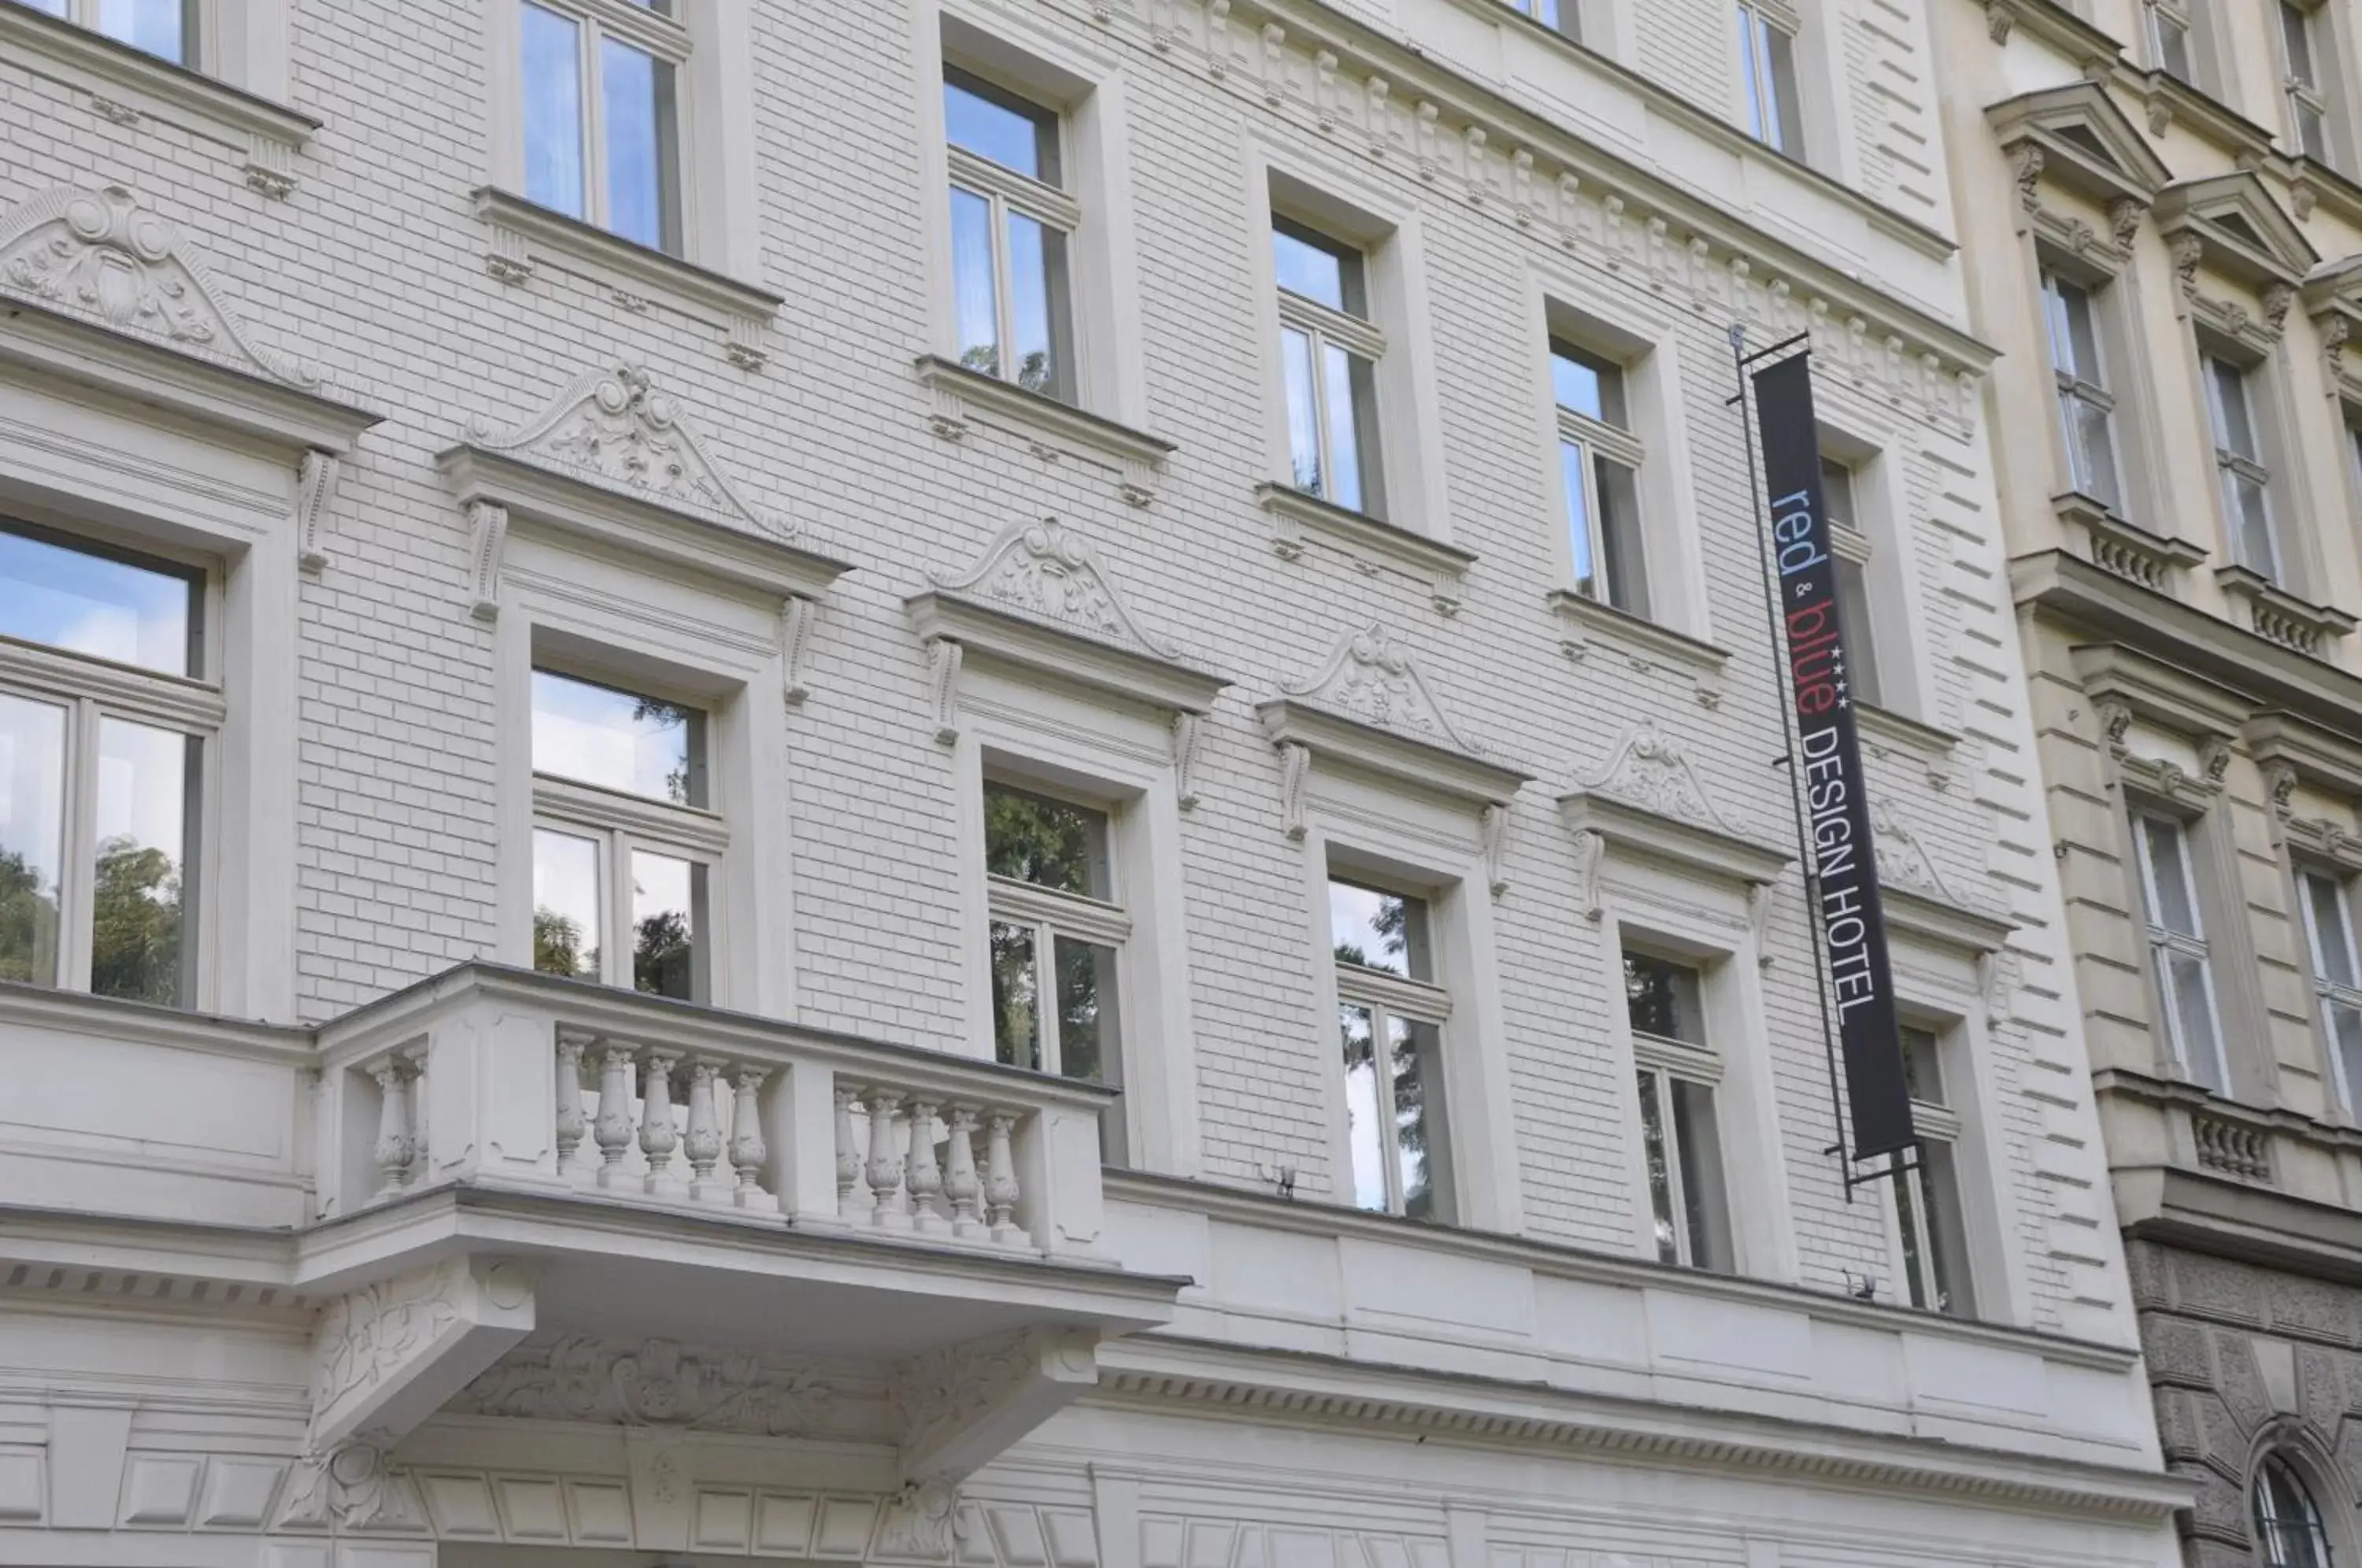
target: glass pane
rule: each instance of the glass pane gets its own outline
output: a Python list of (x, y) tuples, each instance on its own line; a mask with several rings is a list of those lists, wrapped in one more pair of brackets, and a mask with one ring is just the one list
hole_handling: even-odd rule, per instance
[(951, 217), (956, 324), (960, 364), (970, 370), (996, 377), (1001, 373), (991, 204), (985, 197), (955, 186), (951, 190)]
[(2217, 446), (2234, 455), (2254, 460), (2258, 458), (2255, 431), (2249, 406), (2245, 370), (2221, 359), (2209, 358), (2207, 364), (2213, 398)]
[(2195, 936), (2202, 934), (2191, 900), (2187, 863), (2185, 833), (2180, 823), (2157, 815), (2144, 815), (2137, 819), (2158, 903), (2148, 911), (2153, 922), (2167, 930)]
[[(1921, 1186), (1921, 1172), (1908, 1170), (1891, 1183), (1903, 1256), (1903, 1270), (1909, 1305), (1925, 1309), (1930, 1306), (1932, 1271), (1920, 1235), (1919, 1212), (1925, 1200)], [(1904, 1156), (1899, 1153), (1889, 1157), (1899, 1164)]]
[(2256, 479), (2235, 469), (2224, 469), (2232, 523), (2235, 532), (2235, 553), (2240, 564), (2276, 582), (2278, 577), (2277, 544), (2272, 527), (2266, 485)]
[(1323, 472), (1319, 447), (1318, 405), (1313, 368), (1313, 342), (1308, 334), (1289, 326), (1282, 332), (1287, 419), (1293, 484), (1298, 489), (1314, 496), (1323, 493)]
[(1591, 475), (1587, 451), (1579, 441), (1562, 440), (1561, 446), (1562, 479), (1567, 497), (1569, 537), (1576, 591), (1595, 599), (1606, 599), (1607, 590), (1597, 562), (1588, 491)]
[(1774, 130), (1773, 146), (1794, 157), (1803, 157), (1805, 145), (1801, 122), (1801, 105), (1794, 72), (1794, 40), (1791, 33), (1763, 23), (1764, 45), (1770, 76), (1771, 118)]
[(1671, 1169), (1665, 1141), (1662, 1109), (1659, 1098), (1659, 1081), (1656, 1074), (1642, 1068), (1637, 1077), (1643, 1142), (1644, 1163), (1650, 1189), (1657, 1252), (1660, 1261), (1674, 1264), (1682, 1261), (1672, 1204)]
[(1705, 1042), (1700, 1002), (1699, 975), (1694, 968), (1642, 954), (1627, 953), (1623, 961), (1628, 1022), (1633, 1032), (1703, 1045)]
[(1421, 980), (1431, 978), (1425, 901), (1332, 878), (1330, 883), (1330, 908), (1334, 952), (1339, 961)]
[(1451, 1213), (1446, 1187), (1449, 1160), (1440, 1056), (1440, 1035), (1435, 1025), (1387, 1017), (1391, 1050), (1396, 1164), (1403, 1213), (1415, 1220), (1448, 1220)]
[(693, 708), (539, 669), (533, 672), (533, 766), (536, 772), (655, 800), (701, 808), (705, 802), (702, 746), (703, 715)]
[(2166, 955), (2173, 1007), (2184, 1052), (2183, 1066), (2194, 1081), (2219, 1092), (2224, 1089), (2205, 959), (2170, 949)]
[(202, 580), (197, 574), (114, 558), (0, 527), (0, 635), (172, 675), (198, 674), (194, 635), (201, 622)]
[(1327, 498), (1344, 508), (1364, 511), (1363, 461), (1361, 448), (1362, 408), (1364, 378), (1357, 370), (1357, 358), (1335, 344), (1322, 344), (1324, 381), (1323, 395), (1328, 425), (1328, 447), (1332, 466), (1332, 483)]
[(1105, 902), (1112, 897), (1108, 853), (1109, 818), (1105, 812), (988, 781), (985, 786), (987, 869), (992, 874)]
[(1604, 572), (1611, 605), (1637, 615), (1646, 615), (1649, 606), (1645, 547), (1643, 543), (1635, 469), (1602, 456), (1595, 464), (1600, 539), (1604, 553)]
[(100, 0), (98, 30), (105, 35), (175, 63), (193, 65), (186, 0)]
[(2079, 489), (2113, 509), (2121, 508), (2122, 500), (2114, 449), (2111, 412), (2098, 402), (2070, 395), (2068, 402), (2071, 413), (2070, 445), (2075, 461), (2075, 479)]
[(607, 143), (608, 226), (616, 234), (647, 247), (677, 254), (681, 248), (679, 200), (679, 160), (674, 67), (630, 46), (607, 38), (601, 50), (602, 94)]
[(1940, 1042), (1933, 1031), (1905, 1025), (1899, 1031), (1906, 1092), (1912, 1099), (1937, 1105), (1948, 1104), (1941, 1071)]
[(1876, 706), (1882, 699), (1873, 618), (1864, 564), (1849, 557), (1837, 556), (1834, 562), (1839, 602), (1839, 615), (1852, 693), (1856, 701)]
[(1369, 1009), (1344, 1005), (1339, 1011), (1344, 1061), (1352, 1203), (1357, 1209), (1383, 1212), (1390, 1209), (1383, 1150), (1378, 1070), (1374, 1055), (1374, 1018)]
[(634, 988), (639, 992), (685, 999), (702, 999), (707, 993), (703, 941), (706, 867), (684, 858), (636, 850), (631, 856)]
[(69, 0), (21, 0), (33, 9), (55, 17), (63, 17), (68, 15)]
[(2279, 9), (2280, 27), (2286, 56), (2287, 73), (2292, 80), (2310, 85), (2316, 83), (2310, 32), (2311, 13), (2301, 7), (2283, 0)]
[(1011, 171), (1050, 185), (1059, 184), (1058, 116), (960, 72), (946, 69), (944, 94), (947, 141)]
[(584, 217), (584, 173), (579, 23), (529, 2), (521, 6), (525, 196), (535, 203), (576, 218)]
[(1042, 1070), (1036, 937), (1033, 927), (997, 922), (989, 925), (989, 939), (996, 1057), (1002, 1065)]
[(2349, 1118), (2362, 1119), (2362, 1009), (2341, 1003), (2332, 1005), (2328, 1010), (2332, 1049), (2336, 1052), (2346, 1095), (2345, 1110)]
[(1760, 21), (1746, 6), (1738, 6), (1735, 13), (1744, 98), (1744, 124), (1749, 134), (1761, 140), (1770, 140), (1770, 124), (1763, 97), (1763, 67), (1760, 56)]
[(1673, 1113), (1675, 1150), (1680, 1166), (1684, 1224), (1687, 1229), (1691, 1264), (1699, 1267), (1722, 1272), (1729, 1267), (1729, 1250), (1721, 1222), (1723, 1199), (1718, 1142), (1711, 1090), (1707, 1086), (1675, 1078), (1670, 1084)]
[(183, 900), (194, 889), (188, 885), (187, 841), (195, 789), (196, 741), (184, 734), (106, 716), (99, 721), (91, 990), (97, 994), (171, 1005), (188, 1001), (185, 976), (189, 935)]
[(1360, 509), (1370, 516), (1383, 518), (1386, 512), (1378, 420), (1378, 405), (1374, 362), (1357, 355), (1349, 357), (1349, 371), (1352, 395), (1352, 406), (1355, 434), (1355, 453), (1362, 500)]
[(2318, 872), (2307, 871), (2303, 878), (2315, 947), (2317, 977), (2333, 984), (2353, 987), (2362, 983), (2357, 974), (2343, 887), (2335, 878)]
[(2292, 101), (2298, 144), (2305, 155), (2317, 160), (2326, 161), (2325, 124), (2323, 113), (2310, 103), (2299, 98)]
[(2157, 64), (2168, 73), (2183, 83), (2194, 83), (2194, 75), (2187, 26), (2178, 19), (2167, 16), (2162, 11), (2151, 9), (2153, 41), (2158, 53)]
[(1120, 1088), (1121, 1080), (1117, 949), (1065, 936), (1054, 939), (1058, 1012), (1058, 1071), (1066, 1077)]
[(0, 980), (46, 986), (57, 983), (61, 893), (64, 864), (64, 780), (67, 710), (55, 705), (0, 693)]
[(1282, 290), (1341, 312), (1357, 316), (1365, 315), (1361, 258), (1347, 247), (1285, 219), (1274, 219), (1273, 240), (1276, 282)]
[(1824, 455), (1820, 460), (1820, 471), (1824, 488), (1826, 515), (1831, 523), (1860, 531), (1854, 502), (1852, 469), (1838, 459)]
[(1936, 1310), (1966, 1317), (1974, 1311), (1972, 1280), (1967, 1247), (1967, 1231), (1960, 1198), (1960, 1181), (1952, 1147), (1940, 1142), (1922, 1145), (1925, 1241), (1932, 1271)]
[(1015, 380), (1026, 389), (1071, 403), (1075, 394), (1067, 361), (1069, 306), (1065, 234), (1013, 211), (1008, 217), (1010, 280)]
[(600, 844), (593, 839), (538, 827), (534, 835), (533, 967), (540, 972), (591, 980), (601, 978), (603, 902), (601, 896)]
[(1622, 370), (1613, 363), (1562, 343), (1552, 343), (1551, 364), (1554, 399), (1559, 406), (1619, 428), (1628, 428)]

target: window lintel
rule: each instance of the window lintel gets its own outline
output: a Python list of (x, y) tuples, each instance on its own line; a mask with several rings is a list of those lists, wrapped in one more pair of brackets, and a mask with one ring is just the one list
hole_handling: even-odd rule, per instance
[(1576, 790), (1558, 798), (1562, 821), (1571, 834), (1596, 833), (1609, 849), (1655, 858), (1723, 879), (1758, 886), (1774, 884), (1793, 857), (1785, 853), (1722, 829), (1669, 815), (1595, 790)]
[(1279, 747), (1301, 746), (1317, 761), (1351, 767), (1439, 793), (1473, 808), (1506, 806), (1531, 776), (1511, 767), (1335, 713), (1301, 697), (1282, 697), (1259, 703), (1257, 711), (1268, 737)]

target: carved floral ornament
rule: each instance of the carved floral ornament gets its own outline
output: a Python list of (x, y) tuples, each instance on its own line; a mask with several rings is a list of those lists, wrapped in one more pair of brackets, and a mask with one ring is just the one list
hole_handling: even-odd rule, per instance
[(1684, 747), (1646, 719), (1626, 730), (1598, 772), (1578, 783), (1581, 790), (1621, 801), (1658, 815), (1685, 822), (1735, 837), (1748, 836), (1713, 801)]
[(447, 1408), (458, 1412), (485, 1416), (781, 1436), (810, 1432), (837, 1398), (835, 1386), (801, 1364), (775, 1364), (745, 1353), (687, 1347), (669, 1340), (616, 1341), (570, 1334), (515, 1350), (466, 1387)]
[(987, 602), (1065, 629), (1136, 650), (1154, 658), (1169, 660), (1182, 657), (1178, 646), (1150, 634), (1127, 607), (1113, 581), (1102, 569), (1090, 544), (1053, 515), (1007, 528), (966, 573), (950, 577), (930, 573), (930, 580), (940, 592)]
[(1428, 685), (1413, 654), (1384, 623), (1374, 623), (1343, 637), (1319, 673), (1303, 684), (1281, 686), (1282, 693), (1366, 724), (1474, 756), (1483, 753), (1451, 723)]

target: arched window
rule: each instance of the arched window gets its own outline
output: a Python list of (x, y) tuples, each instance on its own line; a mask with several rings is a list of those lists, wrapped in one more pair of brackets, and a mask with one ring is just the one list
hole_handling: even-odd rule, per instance
[(2262, 1463), (2254, 1484), (2252, 1500), (2256, 1538), (2264, 1568), (2332, 1568), (2332, 1553), (2318, 1509), (2310, 1492), (2295, 1470), (2278, 1457), (2268, 1456)]

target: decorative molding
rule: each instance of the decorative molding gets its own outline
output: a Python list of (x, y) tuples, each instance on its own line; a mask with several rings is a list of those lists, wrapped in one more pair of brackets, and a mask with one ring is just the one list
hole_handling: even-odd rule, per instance
[(299, 459), (293, 522), (299, 548), (299, 564), (306, 572), (316, 575), (325, 569), (328, 558), (326, 547), (326, 517), (340, 472), (340, 459), (330, 453), (308, 450)]
[(1173, 741), (1176, 804), (1183, 812), (1193, 811), (1199, 801), (1198, 769), (1207, 731), (1204, 715), (1185, 711), (1175, 713), (1173, 723)]
[(1760, 881), (1748, 884), (1747, 890), (1749, 927), (1756, 948), (1758, 967), (1770, 968), (1775, 961), (1769, 944), (1772, 917), (1776, 902), (1778, 885), (1777, 881)]
[(1301, 842), (1307, 835), (1307, 804), (1312, 752), (1310, 745), (1302, 742), (1281, 743), (1278, 747), (1283, 766), (1281, 795), (1285, 835), (1292, 842)]
[(1465, 573), (1478, 558), (1454, 545), (1332, 503), (1285, 485), (1267, 483), (1256, 487), (1257, 500), (1273, 522), (1273, 548), (1284, 560), (1300, 559), (1308, 542), (1316, 540), (1345, 554), (1366, 574), (1391, 569), (1422, 585), (1438, 612), (1455, 616), (1462, 604)]
[(782, 662), (782, 695), (789, 706), (801, 706), (809, 698), (808, 666), (810, 638), (820, 612), (819, 601), (797, 595), (782, 601), (779, 647)]
[(1002, 531), (966, 575), (949, 577), (931, 572), (928, 577), (938, 593), (992, 602), (1071, 632), (1123, 646), (1152, 658), (1169, 662), (1180, 657), (1177, 646), (1149, 634), (1129, 610), (1111, 579), (1101, 569), (1090, 546), (1052, 515), (1015, 525)]
[(1602, 920), (1605, 911), (1601, 881), (1602, 867), (1607, 843), (1606, 835), (1595, 828), (1581, 828), (1572, 834), (1575, 855), (1575, 883), (1576, 903), (1587, 921), (1595, 923)]
[(2178, 595), (2184, 572), (2208, 558), (2206, 548), (2181, 539), (2156, 535), (2113, 512), (2097, 499), (2076, 491), (2067, 491), (2052, 497), (2053, 512), (2073, 535), (2081, 535), (2084, 557), (2101, 569), (2150, 591), (2168, 595)]
[(2277, 767), (2287, 775), (2290, 790), (2301, 781), (2331, 794), (2362, 799), (2362, 739), (2353, 738), (2354, 728), (2334, 729), (2283, 712), (2267, 712), (2246, 721), (2238, 736), (2269, 779)]
[(1510, 885), (1506, 864), (1508, 831), (1512, 807), (1507, 803), (1494, 803), (1485, 806), (1480, 817), (1480, 841), (1486, 871), (1487, 889), (1492, 898), (1497, 900), (1505, 896)]
[[(2128, 247), (2127, 229), (2136, 229), (2141, 215), (2171, 179), (2171, 171), (2100, 83), (2087, 80), (2022, 94), (1987, 108), (1986, 119), (2010, 163), (2023, 211), (2030, 216), (2041, 213), (2040, 187), (2047, 183), (2070, 191), (2110, 211), (2111, 235), (2119, 251)], [(2128, 215), (2118, 204), (2131, 204)]]
[(2250, 631), (2306, 657), (2323, 658), (2333, 652), (2338, 641), (2356, 630), (2356, 617), (2334, 607), (2313, 604), (2280, 587), (2248, 568), (2228, 565), (2216, 568), (2213, 577), (2226, 596), (2245, 607)]
[(2278, 204), (2257, 173), (2242, 168), (2218, 175), (2176, 182), (2158, 191), (2153, 207), (2160, 231), (2168, 237), (2187, 293), (2195, 293), (2195, 270), (2200, 263), (2261, 293), (2274, 285), (2293, 289), (2319, 263), (2320, 255), (2294, 221)]
[(528, 1342), (511, 1352), (465, 1387), (446, 1408), (452, 1413), (614, 1426), (661, 1427), (774, 1437), (810, 1434), (836, 1400), (836, 1388), (808, 1364), (774, 1364), (746, 1352), (687, 1346), (667, 1339), (620, 1340), (569, 1334), (542, 1344)]
[(468, 504), (470, 531), (470, 615), (477, 620), (490, 622), (497, 618), (502, 571), (509, 517), (508, 508), (493, 502), (479, 500)]
[(889, 1501), (878, 1524), (875, 1551), (879, 1557), (926, 1562), (949, 1561), (957, 1553), (965, 1556), (971, 1540), (969, 1523), (957, 1486), (939, 1481), (907, 1485), (899, 1495)]
[(1635, 673), (1646, 675), (1662, 668), (1692, 681), (1698, 701), (1711, 709), (1718, 704), (1724, 692), (1724, 672), (1730, 655), (1726, 649), (1569, 590), (1550, 591), (1545, 599), (1560, 623), (1562, 653), (1578, 663), (1589, 658), (1595, 647), (1609, 647), (1620, 654)]
[(930, 685), (935, 715), (935, 740), (945, 746), (956, 743), (959, 734), (958, 688), (964, 660), (963, 643), (944, 636), (925, 643), (930, 657)]
[(1153, 503), (1165, 462), (1176, 448), (1174, 443), (931, 354), (914, 361), (918, 380), (933, 393), (929, 426), (937, 436), (953, 442), (964, 441), (979, 424), (1002, 428), (1019, 438), (1045, 447), (1052, 458), (1064, 455), (1105, 465), (1115, 474), (1115, 492), (1130, 505), (1144, 507)]
[(956, 1484), (1098, 1384), (1097, 1337), (1092, 1331), (1043, 1327), (942, 1347), (906, 1357), (896, 1365), (890, 1379), (901, 1471), (907, 1487)]
[(1652, 719), (1628, 725), (1611, 749), (1606, 762), (1592, 776), (1577, 785), (1585, 793), (1608, 795), (1660, 816), (1688, 822), (1731, 837), (1747, 836), (1715, 805), (1684, 747), (1659, 729)]
[(386, 1446), (373, 1441), (354, 1441), (326, 1452), (307, 1453), (297, 1460), (284, 1486), (271, 1527), (275, 1530), (359, 1530), (414, 1532), (428, 1529), (428, 1518), (410, 1474), (390, 1463)]
[(1924, 844), (1888, 799), (1873, 796), (1868, 804), (1874, 842), (1874, 858), (1882, 889), (1893, 888), (1906, 889), (1950, 904), (1959, 902)]
[(531, 1280), (521, 1263), (479, 1257), (456, 1257), (359, 1287), (328, 1304), (314, 1334), (307, 1454), (331, 1454), (359, 1436), (389, 1443), (434, 1413), (447, 1399), (531, 1331), (535, 1308)]
[(1972, 905), (1951, 888), (1920, 838), (1890, 801), (1873, 795), (1869, 806), (1885, 924), (1892, 929), (1977, 955), (2001, 949), (2015, 923)]
[(1392, 630), (1378, 621), (1341, 639), (1319, 672), (1299, 684), (1281, 683), (1282, 696), (1300, 700), (1374, 727), (1397, 732), (1426, 743), (1476, 756), (1478, 750), (1457, 731), (1429, 687), (1414, 656), (1407, 647), (1398, 646)]
[(1595, 834), (1617, 849), (1656, 856), (1695, 869), (1749, 883), (1774, 882), (1792, 856), (1755, 841), (1750, 832), (1731, 822), (1713, 801), (1683, 747), (1648, 719), (1628, 726), (1611, 749), (1604, 765), (1560, 800), (1562, 818), (1571, 832)]

